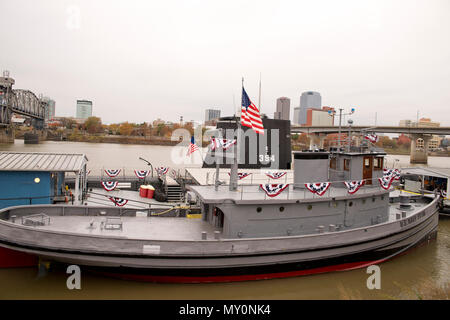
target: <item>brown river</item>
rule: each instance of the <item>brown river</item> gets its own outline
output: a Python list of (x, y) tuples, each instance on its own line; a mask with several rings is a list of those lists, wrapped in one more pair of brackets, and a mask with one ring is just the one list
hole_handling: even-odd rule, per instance
[[(0, 269), (0, 299), (231, 299), (235, 300), (248, 299), (418, 299), (450, 299), (450, 219), (440, 217), (437, 240), (415, 249), (404, 255), (379, 265), (381, 272), (381, 288), (369, 290), (366, 284), (369, 276), (364, 269), (290, 278), (232, 283), (212, 284), (161, 284), (134, 282), (107, 278), (81, 271), (81, 290), (69, 290), (66, 285), (67, 275), (61, 267), (50, 271), (46, 276), (38, 277), (37, 268)], [(169, 166), (177, 168), (188, 166), (198, 166), (200, 162), (194, 163), (178, 163), (174, 154), (185, 153), (186, 149), (175, 150), (176, 147), (62, 142), (47, 142), (37, 145), (24, 145), (23, 140), (16, 140), (14, 145), (0, 145), (0, 151), (83, 153), (87, 155), (89, 170), (99, 173), (102, 167), (109, 169), (125, 168), (125, 170), (146, 169), (145, 163), (137, 158), (142, 157), (150, 161), (155, 166)], [(395, 164), (396, 168), (409, 166), (409, 156), (388, 155), (387, 166), (391, 167)], [(450, 158), (442, 157), (430, 157), (428, 165), (434, 167), (450, 167)]]

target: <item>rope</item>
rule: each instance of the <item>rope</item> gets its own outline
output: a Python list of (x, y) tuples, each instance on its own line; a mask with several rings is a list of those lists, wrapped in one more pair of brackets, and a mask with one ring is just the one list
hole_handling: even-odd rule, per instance
[(162, 212), (156, 213), (152, 213), (151, 216), (158, 216), (169, 212), (175, 209), (189, 209), (192, 207), (188, 206), (175, 206), (171, 208)]

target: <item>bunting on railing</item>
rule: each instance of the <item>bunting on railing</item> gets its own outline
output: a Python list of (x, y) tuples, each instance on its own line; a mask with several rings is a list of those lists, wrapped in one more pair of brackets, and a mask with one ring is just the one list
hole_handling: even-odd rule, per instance
[(271, 178), (274, 179), (279, 179), (286, 175), (288, 173), (286, 172), (266, 172), (266, 175)]
[(114, 190), (117, 187), (118, 183), (117, 181), (105, 181), (103, 182), (102, 180), (101, 184), (105, 190), (109, 192), (110, 191)]
[(161, 176), (167, 174), (168, 170), (169, 172), (169, 167), (159, 167), (157, 168), (156, 169), (156, 170), (159, 176)]
[(307, 183), (305, 184), (306, 188), (312, 192), (317, 194), (320, 196), (322, 196), (327, 190), (330, 187), (331, 183), (329, 182), (324, 182), (320, 183)]
[(357, 192), (365, 183), (365, 180), (362, 180), (358, 181), (345, 181), (344, 183), (346, 186), (348, 190), (348, 193), (353, 194)]
[(385, 177), (381, 178), (378, 178), (380, 185), (383, 189), (387, 190), (389, 189), (391, 185), (393, 180), (395, 180), (391, 177)]
[(383, 178), (388, 179), (399, 180), (400, 178), (400, 170), (398, 169), (384, 169), (383, 172)]
[(378, 142), (378, 138), (379, 139), (377, 135), (373, 134), (368, 134), (363, 137), (368, 140), (373, 143), (374, 143)]
[(121, 207), (127, 204), (128, 200), (126, 199), (124, 199), (116, 197), (109, 197), (109, 198), (116, 206), (120, 206)]
[(211, 150), (213, 150), (217, 149), (221, 147), (223, 150), (227, 150), (229, 148), (233, 145), (236, 144), (236, 140), (226, 139), (212, 138), (211, 141)]
[[(238, 179), (240, 180), (252, 174), (250, 173), (238, 173)], [(228, 175), (230, 176), (231, 174), (229, 171)]]
[(105, 169), (106, 174), (110, 177), (112, 178), (118, 176), (120, 174), (121, 170), (122, 169), (111, 170), (113, 169)]
[(150, 171), (148, 170), (134, 170), (135, 174), (139, 179), (143, 179), (149, 175), (150, 173)]
[(288, 188), (289, 184), (260, 184), (260, 188), (270, 197), (274, 197), (278, 195), (282, 192), (287, 188)]

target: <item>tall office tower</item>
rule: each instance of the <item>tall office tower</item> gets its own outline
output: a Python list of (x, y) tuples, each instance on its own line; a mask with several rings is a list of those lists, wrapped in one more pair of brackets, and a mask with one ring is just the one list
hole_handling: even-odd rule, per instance
[(92, 117), (92, 101), (86, 100), (77, 100), (76, 114), (76, 118), (81, 119), (86, 119), (90, 117)]
[(321, 102), (321, 97), (320, 93), (311, 91), (306, 91), (308, 92), (303, 92), (300, 98), (300, 109), (299, 113), (298, 124), (303, 125), (301, 124), (306, 124), (307, 120), (307, 109), (312, 108), (321, 108), (322, 100)]
[(45, 104), (44, 103), (45, 113), (45, 120), (50, 120), (54, 118), (55, 116), (55, 101), (48, 97), (45, 97), (42, 99)]
[(295, 107), (294, 110), (293, 120), (292, 123), (297, 125), (299, 124), (300, 114), (300, 107)]
[(211, 121), (212, 120), (216, 120), (220, 118), (220, 115), (221, 111), (216, 109), (206, 109), (205, 112), (205, 122)]
[(281, 97), (277, 99), (276, 113), (275, 111), (274, 115), (274, 119), (286, 120), (290, 120), (290, 99), (286, 97)]

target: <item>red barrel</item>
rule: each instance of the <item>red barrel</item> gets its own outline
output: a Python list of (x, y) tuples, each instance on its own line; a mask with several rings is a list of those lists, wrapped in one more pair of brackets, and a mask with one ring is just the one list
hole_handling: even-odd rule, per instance
[(148, 189), (146, 185), (141, 185), (140, 188), (140, 193), (139, 191), (140, 197), (146, 198), (148, 194)]
[(146, 186), (147, 188), (147, 198), (151, 199), (153, 198), (155, 189), (154, 189), (152, 185), (148, 185)]

